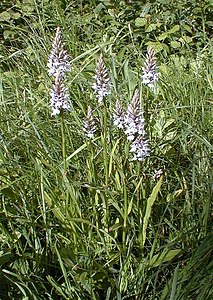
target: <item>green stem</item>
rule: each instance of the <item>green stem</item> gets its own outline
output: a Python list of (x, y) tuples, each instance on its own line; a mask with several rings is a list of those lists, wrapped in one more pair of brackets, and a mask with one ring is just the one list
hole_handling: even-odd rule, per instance
[(100, 228), (100, 216), (98, 208), (99, 204), (99, 200), (98, 195), (95, 190), (91, 187), (99, 185), (98, 184), (98, 180), (96, 170), (95, 162), (94, 157), (95, 155), (93, 145), (91, 141), (88, 141), (88, 153), (87, 166), (88, 174), (87, 172), (88, 182), (90, 186), (91, 184), (90, 193), (91, 197), (89, 198), (93, 199), (92, 202), (95, 198), (95, 202), (90, 204), (94, 205), (93, 206), (94, 216), (97, 229), (98, 228)]
[[(65, 131), (65, 127), (64, 112), (65, 111), (61, 110), (61, 115), (60, 113), (61, 119), (61, 128), (62, 146), (62, 150), (63, 168), (63, 178), (64, 184), (66, 187), (66, 199), (65, 208), (66, 214), (68, 213), (69, 201), (70, 195), (68, 185), (69, 187), (69, 184), (67, 174), (67, 159), (66, 161), (67, 155), (66, 146)], [(75, 239), (75, 231), (74, 234), (74, 241)]]
[[(102, 114), (102, 119), (103, 133), (102, 138), (103, 156), (104, 170), (105, 182), (105, 186), (107, 189), (108, 185), (108, 179), (109, 175), (108, 161), (109, 159), (107, 151), (107, 145), (108, 141), (107, 132), (107, 110), (106, 103), (104, 100), (104, 106)], [(108, 201), (107, 196), (106, 198), (104, 194), (103, 200), (104, 214), (104, 224), (105, 228), (109, 229), (109, 214), (108, 205)]]
[(64, 116), (64, 112), (62, 109), (61, 114), (61, 128), (62, 144), (62, 156), (63, 160), (64, 172), (66, 175), (67, 168), (66, 153), (66, 147), (65, 132), (65, 127)]
[(123, 189), (124, 205), (124, 217), (123, 230), (123, 234), (122, 238), (123, 242), (123, 248), (125, 254), (126, 251), (126, 241), (127, 227), (128, 207), (127, 191), (125, 182), (123, 180)]
[(107, 145), (107, 112), (106, 103), (104, 103), (104, 109), (103, 124), (104, 128), (103, 129), (103, 143), (104, 149), (103, 147), (104, 155), (104, 160), (105, 176), (105, 184), (107, 188), (108, 184), (108, 162)]

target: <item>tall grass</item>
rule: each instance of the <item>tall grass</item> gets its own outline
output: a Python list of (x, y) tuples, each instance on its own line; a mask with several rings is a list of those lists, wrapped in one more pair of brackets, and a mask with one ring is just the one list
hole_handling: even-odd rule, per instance
[[(160, 77), (157, 91), (152, 91), (141, 83), (141, 79), (145, 56), (132, 42), (133, 52), (121, 52), (126, 40), (122, 31), (113, 39), (104, 41), (102, 29), (94, 33), (93, 40), (85, 41), (81, 35), (76, 33), (79, 19), (75, 17), (73, 25), (68, 27), (62, 13), (56, 11), (60, 19), (52, 21), (50, 34), (50, 23), (41, 12), (37, 30), (30, 25), (29, 32), (20, 32), (19, 39), (25, 47), (12, 53), (2, 47), (1, 88), (1, 145), (0, 150), (1, 208), (0, 237), (1, 241), (0, 258), (0, 299), (187, 299), (212, 299), (212, 220), (212, 140), (212, 84), (211, 65), (212, 59), (210, 46), (200, 52), (197, 59), (188, 52), (184, 57), (157, 54)], [(52, 117), (49, 105), (49, 92), (51, 81), (47, 74), (47, 60), (55, 28), (58, 24), (62, 27), (64, 41), (72, 56), (72, 68), (68, 80), (72, 112), (64, 112), (64, 121), (62, 130), (60, 117)], [(112, 118), (116, 100), (126, 109), (131, 100), (136, 86), (139, 90), (141, 104), (145, 111), (146, 127), (150, 148), (150, 155), (141, 162), (131, 161), (130, 145), (124, 133), (113, 125)], [(96, 63), (102, 51), (112, 82), (112, 91), (102, 106), (98, 104), (92, 88)], [(100, 120), (99, 129), (93, 139), (89, 140), (83, 130), (83, 121), (86, 116), (88, 104), (94, 109), (94, 116)], [(83, 35), (88, 36), (95, 29), (90, 27)], [(130, 27), (127, 36), (131, 41), (132, 33)]]

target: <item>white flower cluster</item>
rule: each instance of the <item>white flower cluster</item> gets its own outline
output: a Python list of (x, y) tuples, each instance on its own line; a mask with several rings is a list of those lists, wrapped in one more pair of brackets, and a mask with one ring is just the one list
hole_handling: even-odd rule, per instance
[(140, 104), (140, 100), (139, 91), (136, 89), (134, 94), (132, 100), (127, 109), (127, 113), (124, 119), (124, 124), (125, 130), (124, 132), (127, 136), (127, 140), (131, 141), (135, 139), (138, 135), (145, 135), (144, 124), (145, 126), (145, 121), (143, 117), (143, 115)]
[(149, 151), (148, 140), (144, 138), (144, 136), (143, 135), (139, 135), (132, 143), (130, 147), (130, 152), (134, 153), (133, 154), (133, 160), (143, 161), (146, 156), (149, 156)]
[(146, 59), (145, 61), (143, 69), (142, 67), (143, 72), (142, 79), (143, 84), (148, 86), (149, 88), (153, 89), (155, 86), (155, 84), (158, 80), (158, 75), (156, 63), (156, 59), (154, 51), (155, 50), (151, 47), (149, 47), (147, 51)]
[(152, 89), (153, 87), (154, 89), (154, 84), (158, 79), (158, 74), (156, 73), (150, 72), (152, 71), (148, 71), (144, 69), (144, 73), (142, 77), (142, 81), (144, 85), (146, 85)]
[(104, 97), (108, 96), (111, 92), (111, 80), (109, 76), (108, 71), (106, 67), (103, 59), (103, 55), (101, 54), (98, 61), (96, 68), (94, 77), (95, 81), (93, 85), (94, 93), (95, 93), (99, 103), (100, 105), (103, 101)]
[(154, 175), (153, 173), (152, 179), (156, 180), (160, 178), (164, 172), (163, 169), (159, 168), (161, 169), (156, 170), (155, 168), (154, 173)]
[(69, 103), (68, 105), (69, 97), (68, 89), (64, 87), (63, 78), (61, 75), (60, 71), (58, 71), (55, 78), (55, 83), (53, 87), (54, 88), (50, 90), (50, 94), (51, 100), (50, 98), (50, 103), (52, 110), (52, 116), (60, 114), (61, 110), (66, 110), (70, 111), (71, 109)]
[(59, 26), (56, 31), (56, 35), (52, 44), (52, 49), (48, 59), (47, 67), (49, 68), (48, 72), (50, 76), (53, 76), (55, 78), (53, 88), (50, 92), (50, 96), (51, 98), (50, 103), (52, 110), (52, 116), (60, 114), (62, 110), (71, 110), (69, 103), (69, 96), (68, 89), (64, 87), (64, 83), (66, 76), (66, 72), (70, 72), (70, 67), (69, 56), (64, 49), (64, 45), (62, 43), (62, 35)]
[(116, 104), (115, 109), (113, 115), (113, 124), (120, 129), (123, 129), (124, 127), (124, 121), (125, 113), (118, 99), (116, 102)]
[(148, 141), (145, 137), (146, 135), (145, 128), (145, 121), (143, 117), (143, 113), (141, 109), (139, 91), (136, 89), (134, 94), (132, 100), (127, 109), (127, 113), (126, 114), (121, 106), (119, 101), (117, 101), (113, 116), (113, 122), (115, 126), (119, 128), (124, 130), (124, 132), (127, 136), (127, 140), (131, 141), (130, 150), (133, 154), (133, 160), (142, 161), (145, 157), (149, 155)]

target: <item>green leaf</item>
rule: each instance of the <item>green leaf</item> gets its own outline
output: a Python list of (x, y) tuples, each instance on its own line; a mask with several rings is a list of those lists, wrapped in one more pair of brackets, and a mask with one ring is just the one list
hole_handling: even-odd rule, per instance
[(122, 209), (121, 209), (116, 201), (110, 201), (109, 203), (119, 212), (123, 219), (124, 219), (124, 215)]
[(21, 16), (22, 15), (18, 12), (13, 12), (11, 15), (12, 19), (16, 20), (20, 18)]
[(179, 31), (180, 27), (179, 25), (176, 25), (172, 27), (168, 32), (170, 34), (172, 34), (178, 31)]
[[(66, 158), (67, 163), (70, 159), (71, 159), (77, 154), (83, 150), (83, 149), (87, 147), (88, 144), (86, 143), (82, 145), (77, 149), (70, 155)], [(93, 140), (95, 141), (100, 137), (98, 137)]]
[(11, 252), (9, 252), (2, 254), (0, 257), (0, 264), (1, 266), (4, 265), (4, 264), (9, 262), (14, 256), (15, 255)]
[(1, 13), (0, 14), (0, 21), (9, 21), (11, 17), (10, 13), (9, 13), (5, 11)]
[(181, 36), (183, 37), (178, 40), (183, 44), (186, 44), (184, 43), (188, 44), (192, 42), (193, 41), (191, 37), (187, 36)]
[(120, 175), (118, 171), (116, 171), (115, 174), (114, 179), (115, 177), (116, 188), (119, 192), (122, 188), (120, 177)]
[(171, 45), (172, 48), (176, 49), (181, 47), (181, 43), (177, 41), (171, 41), (170, 45)]
[(170, 36), (172, 34), (178, 31), (179, 31), (180, 27), (179, 25), (174, 25), (176, 26), (172, 27), (172, 29), (168, 30), (169, 31), (163, 33), (158, 36), (158, 40), (163, 40)]
[(173, 275), (172, 289), (170, 297), (170, 300), (171, 300), (175, 299), (176, 291), (177, 284), (178, 278), (179, 265), (179, 263), (175, 269), (174, 276)]
[(170, 50), (168, 46), (164, 43), (162, 43), (163, 50), (167, 52), (168, 54), (170, 51)]
[(172, 250), (165, 250), (161, 253), (154, 255), (151, 259), (149, 265), (152, 267), (157, 267), (162, 264), (170, 261), (182, 251), (181, 249), (176, 249)]
[(157, 53), (163, 50), (164, 48), (163, 44), (164, 45), (165, 44), (158, 42), (147, 42), (146, 45), (148, 46), (152, 46), (154, 49), (155, 53)]
[(213, 6), (213, 0), (205, 0), (210, 4), (208, 5)]
[(145, 18), (139, 18), (139, 17), (135, 19), (135, 26), (140, 27), (142, 27), (146, 25), (147, 23), (147, 19)]
[(146, 28), (145, 32), (151, 32), (155, 30), (156, 30), (157, 26), (157, 24), (153, 24), (155, 23), (151, 24)]
[(170, 0), (158, 0), (161, 4), (166, 5), (167, 5), (172, 1)]
[(58, 258), (59, 263), (63, 276), (65, 280), (66, 286), (70, 292), (72, 289), (72, 287), (70, 281), (68, 277), (68, 274), (63, 262), (60, 254), (58, 250), (57, 246), (55, 246), (55, 250)]
[(52, 198), (45, 192), (44, 194), (45, 200), (48, 205), (52, 210), (52, 211), (56, 218), (60, 220), (61, 222), (65, 222), (66, 220), (64, 216), (61, 212), (59, 208), (54, 204)]
[(46, 277), (48, 281), (55, 289), (59, 295), (63, 296), (63, 299), (68, 299), (68, 298), (65, 293), (64, 293), (62, 288), (60, 284), (55, 281), (50, 275), (46, 275), (48, 276)]
[[(211, 26), (209, 27), (213, 27), (213, 21), (206, 21), (206, 25)], [(213, 5), (213, 4), (212, 3), (212, 5)]]
[(132, 198), (128, 206), (127, 213), (127, 215), (129, 215), (132, 209), (133, 202), (133, 198)]
[(158, 36), (158, 40), (161, 40), (159, 41), (163, 40), (169, 36), (168, 32), (165, 32), (163, 33)]
[(110, 176), (112, 171), (113, 161), (114, 155), (116, 148), (120, 141), (120, 139), (118, 139), (113, 147), (110, 155), (109, 170), (109, 178)]
[(17, 199), (17, 196), (15, 192), (14, 192), (12, 188), (5, 186), (3, 186), (0, 190), (3, 195), (14, 201), (18, 200)]
[(175, 122), (175, 121), (176, 120), (171, 118), (167, 120), (163, 127), (163, 129), (165, 129)]
[(26, 16), (30, 16), (34, 10), (35, 8), (34, 3), (30, 1), (30, 3), (26, 2), (28, 3), (22, 5), (22, 8), (21, 8), (24, 15)]
[(21, 16), (22, 15), (18, 12), (16, 12), (11, 10), (8, 12), (9, 11), (4, 11), (1, 13), (0, 14), (0, 21), (9, 21), (11, 18), (15, 20), (19, 19)]
[[(187, 32), (192, 33), (192, 30), (190, 26), (186, 24), (183, 24), (182, 26)], [(206, 23), (207, 23), (207, 22), (206, 21)]]
[[(114, 223), (116, 224), (112, 225), (109, 231), (116, 231), (122, 227), (123, 227), (123, 224), (118, 223)], [(116, 222), (119, 222), (119, 220), (117, 217)]]
[(14, 37), (16, 33), (15, 31), (8, 30), (4, 30), (3, 35), (5, 40), (8, 39), (14, 38)]
[(154, 187), (152, 192), (150, 196), (147, 201), (146, 211), (145, 214), (143, 222), (142, 237), (142, 245), (144, 246), (146, 239), (146, 232), (148, 225), (149, 220), (151, 213), (152, 207), (154, 203), (157, 198), (158, 193), (162, 184), (163, 178), (163, 176), (161, 176), (155, 187)]

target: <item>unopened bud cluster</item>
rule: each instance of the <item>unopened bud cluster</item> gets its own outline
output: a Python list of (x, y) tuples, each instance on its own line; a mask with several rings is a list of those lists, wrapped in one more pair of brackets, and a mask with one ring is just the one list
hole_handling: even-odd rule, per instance
[(88, 138), (91, 139), (93, 138), (95, 133), (97, 129), (96, 121), (93, 115), (93, 111), (91, 107), (89, 106), (88, 105), (87, 115), (84, 121), (84, 130)]

